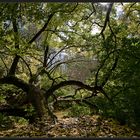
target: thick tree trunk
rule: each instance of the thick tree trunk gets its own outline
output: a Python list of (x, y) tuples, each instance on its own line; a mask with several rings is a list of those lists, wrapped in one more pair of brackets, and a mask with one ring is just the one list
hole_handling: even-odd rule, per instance
[(45, 118), (47, 115), (47, 105), (44, 95), (43, 91), (42, 91), (37, 87), (31, 86), (29, 92), (29, 96), (28, 96), (30, 101), (35, 109), (36, 113), (37, 113), (37, 117), (39, 117), (41, 119)]
[(34, 107), (37, 114), (37, 117), (41, 118), (41, 119), (46, 117), (47, 115), (48, 117), (48, 108), (46, 100), (44, 96), (44, 92), (38, 87), (32, 86), (34, 85), (29, 84), (18, 78), (14, 76), (8, 76), (0, 79), (0, 84), (11, 84), (16, 86), (16, 87), (20, 88), (27, 93), (27, 99), (33, 106)]

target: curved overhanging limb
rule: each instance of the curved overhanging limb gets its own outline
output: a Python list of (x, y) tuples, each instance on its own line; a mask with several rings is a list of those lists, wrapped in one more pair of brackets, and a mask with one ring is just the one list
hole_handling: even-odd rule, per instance
[[(96, 86), (92, 87), (83, 83), (79, 81), (71, 80), (67, 81), (63, 81), (58, 84), (54, 85), (47, 90), (45, 94), (46, 101), (47, 103), (50, 96), (55, 96), (55, 91), (62, 88), (66, 86), (70, 86), (71, 85), (80, 87), (80, 89), (85, 89), (92, 92), (92, 96), (91, 97), (98, 95), (96, 94), (99, 93), (103, 94), (106, 99), (115, 107), (116, 107), (116, 105), (113, 101), (107, 94), (104, 90), (103, 87), (99, 86)], [(98, 110), (97, 106), (89, 102), (86, 98), (81, 99), (77, 99), (73, 98), (68, 101), (76, 101), (76, 102), (81, 104), (82, 102), (86, 104), (90, 107), (96, 109), (94, 110)], [(54, 122), (56, 118), (52, 111), (49, 109), (49, 105), (48, 104), (48, 109), (49, 113), (54, 120)], [(57, 98), (56, 97), (56, 101), (52, 104), (54, 105), (57, 104), (57, 101), (62, 100)], [(63, 102), (65, 99), (65, 97), (63, 97)], [(67, 95), (66, 98), (68, 97)]]
[(89, 91), (93, 91), (95, 88), (85, 84), (79, 81), (71, 80), (67, 81), (63, 81), (58, 84), (55, 85), (49, 88), (46, 92), (45, 97), (46, 95), (46, 100), (51, 96), (53, 92), (63, 87), (71, 85), (75, 85), (83, 88), (84, 89), (88, 90)]
[(30, 88), (30, 85), (22, 80), (14, 76), (7, 76), (0, 79), (0, 84), (10, 84), (14, 85), (19, 88), (20, 88), (24, 91), (28, 93)]

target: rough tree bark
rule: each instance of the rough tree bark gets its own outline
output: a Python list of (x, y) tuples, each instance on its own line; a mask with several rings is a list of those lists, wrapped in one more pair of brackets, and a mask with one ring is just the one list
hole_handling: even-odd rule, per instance
[(29, 100), (35, 109), (37, 116), (38, 117), (41, 119), (44, 119), (42, 118), (46, 117), (47, 109), (46, 104), (47, 106), (45, 99), (43, 91), (40, 89), (39, 88), (27, 83), (20, 79), (14, 76), (8, 76), (0, 79), (0, 84), (11, 84), (16, 86), (16, 87), (20, 88), (27, 93), (28, 100)]
[(44, 119), (42, 118), (46, 117), (47, 113), (47, 103), (45, 99), (43, 91), (37, 87), (33, 86), (30, 86), (29, 92), (28, 95), (29, 93), (28, 97), (34, 107), (37, 112), (38, 117), (41, 119)]

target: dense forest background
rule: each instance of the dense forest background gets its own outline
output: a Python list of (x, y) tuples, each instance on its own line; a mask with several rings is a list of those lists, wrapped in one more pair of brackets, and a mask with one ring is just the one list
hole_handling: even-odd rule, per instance
[(56, 112), (60, 112), (65, 111), (65, 117), (79, 117), (96, 115), (100, 115), (100, 123), (105, 118), (111, 118), (119, 122), (119, 125), (126, 125), (133, 129), (138, 129), (140, 125), (140, 77), (140, 27), (140, 3), (135, 2), (131, 3), (64, 3), (43, 3), (0, 3), (0, 126), (2, 131), (6, 126), (7, 122), (17, 121), (21, 123), (26, 121), (30, 124), (43, 124), (46, 122), (49, 124), (54, 123), (54, 126), (58, 121), (58, 116)]

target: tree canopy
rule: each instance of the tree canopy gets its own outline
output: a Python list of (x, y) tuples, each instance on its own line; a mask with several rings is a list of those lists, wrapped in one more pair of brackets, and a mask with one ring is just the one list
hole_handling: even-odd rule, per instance
[(23, 94), (17, 93), (12, 97), (17, 103), (16, 96), (20, 97), (20, 104), (14, 107), (16, 108), (20, 106), (22, 107), (25, 102), (30, 103), (33, 107), (37, 117), (44, 118), (47, 113), (53, 117), (54, 117), (49, 105), (50, 103), (57, 104), (61, 100), (68, 99), (68, 101), (81, 102), (93, 109), (96, 109), (98, 113), (104, 115), (118, 119), (122, 124), (126, 123), (131, 125), (140, 122), (139, 117), (140, 99), (139, 92), (140, 88), (139, 84), (140, 72), (139, 74), (140, 62), (140, 27), (140, 4), (135, 2), (133, 3), (109, 3), (105, 5), (101, 3), (46, 3), (41, 2), (39, 3), (1, 3), (0, 14), (0, 48), (0, 82), (1, 98), (7, 99), (7, 91), (11, 89), (17, 91), (22, 90)]

